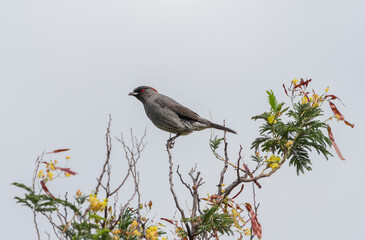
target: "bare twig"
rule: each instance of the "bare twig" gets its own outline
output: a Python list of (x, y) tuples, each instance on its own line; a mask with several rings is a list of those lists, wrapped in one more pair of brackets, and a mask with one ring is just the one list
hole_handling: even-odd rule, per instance
[[(137, 211), (137, 215), (139, 223), (141, 222), (140, 219), (139, 206), (141, 201), (140, 198), (141, 195), (139, 189), (139, 173), (137, 170), (137, 163), (141, 156), (141, 153), (144, 149), (147, 143), (144, 140), (146, 136), (146, 129), (143, 136), (138, 140), (133, 134), (132, 128), (130, 131), (131, 137), (131, 146), (128, 146), (121, 134), (121, 138), (116, 138), (121, 144), (125, 153), (125, 157), (127, 160), (128, 166), (128, 170), (126, 175), (121, 182), (112, 192), (111, 189), (108, 195), (111, 196), (115, 194), (115, 198), (118, 199), (118, 192), (125, 183), (129, 176), (131, 175), (133, 179), (134, 185), (134, 191), (132, 195), (128, 200), (121, 208), (119, 212), (118, 216), (115, 221), (114, 221), (109, 225), (109, 229), (113, 229), (117, 224), (122, 217), (125, 211), (128, 207), (130, 203), (135, 197), (137, 195), (138, 206)], [(113, 208), (116, 208), (115, 204)]]
[[(36, 167), (35, 168), (33, 175), (32, 182), (32, 189), (35, 193), (35, 183), (36, 181), (39, 168), (40, 165), (43, 160), (43, 155), (44, 157), (45, 152), (43, 152), (42, 155), (38, 156), (35, 162)], [(37, 220), (37, 213), (35, 209), (32, 210), (33, 214), (33, 220), (36, 230), (38, 239), (40, 240), (40, 234), (38, 225)]]
[(228, 151), (227, 146), (228, 148), (228, 143), (226, 139), (226, 131), (224, 131), (224, 138), (223, 136), (224, 144), (224, 156), (225, 154), (224, 161), (224, 166), (221, 172), (220, 177), (219, 183), (218, 186), (218, 196), (221, 196), (223, 192), (222, 190), (222, 186), (224, 181), (224, 176), (227, 170), (228, 166), (229, 159), (228, 156)]
[[(58, 234), (59, 230), (60, 230), (57, 224), (54, 222), (51, 214), (46, 214), (45, 212), (41, 212), (41, 214), (47, 218), (51, 225), (53, 229), (53, 232), (57, 238), (58, 239), (62, 239)], [(49, 235), (48, 233), (47, 235)], [(62, 221), (61, 222), (62, 224)]]
[(168, 142), (166, 145), (166, 149), (168, 153), (169, 161), (169, 176), (170, 190), (173, 196), (174, 201), (176, 206), (180, 213), (183, 218), (185, 218), (185, 216), (184, 212), (180, 206), (177, 196), (174, 190), (173, 175), (173, 168), (172, 155), (170, 151), (171, 147), (171, 145), (168, 140)]
[[(193, 192), (193, 205), (191, 213), (191, 218), (195, 218), (197, 215), (197, 211), (198, 209), (201, 214), (200, 209), (200, 204), (199, 206), (200, 200), (198, 190), (198, 188), (205, 182), (202, 182), (202, 178), (200, 176), (201, 173), (199, 172), (196, 173), (195, 178), (193, 174), (194, 174), (196, 170), (196, 166), (194, 169), (193, 167), (189, 173), (189, 177), (190, 176), (193, 182), (193, 188), (192, 186)], [(192, 233), (195, 233), (195, 230), (194, 232), (192, 228)], [(194, 227), (194, 224), (193, 225)]]
[[(183, 210), (180, 206), (177, 196), (174, 190), (173, 175), (173, 168), (172, 155), (170, 151), (170, 150), (173, 146), (171, 143), (170, 139), (168, 139), (166, 145), (166, 149), (168, 154), (169, 162), (169, 177), (170, 191), (173, 196), (173, 197), (175, 204), (176, 207), (180, 213), (182, 218), (185, 218), (185, 214)], [(185, 225), (190, 239), (191, 237), (192, 239), (190, 228), (188, 224), (186, 223)]]
[[(250, 171), (247, 165), (248, 164), (243, 163), (244, 168), (246, 171), (246, 176), (247, 178), (247, 174), (250, 178), (253, 178), (253, 175)], [(257, 181), (257, 180), (252, 181), (260, 188), (262, 187)]]
[[(261, 204), (257, 204), (256, 201), (255, 185), (256, 184), (252, 183), (253, 199), (254, 205), (253, 203), (254, 207), (254, 211), (257, 219), (258, 213), (258, 208), (260, 205)], [(251, 234), (250, 240), (252, 240), (253, 239), (255, 235)], [(251, 225), (251, 233), (253, 232), (252, 227)]]
[(97, 185), (95, 189), (95, 194), (97, 195), (99, 191), (99, 188), (102, 184), (102, 180), (106, 172), (106, 169), (109, 164), (110, 157), (111, 151), (111, 149), (110, 134), (111, 117), (110, 113), (109, 116), (109, 120), (106, 135), (106, 145), (107, 149), (106, 160), (103, 166), (102, 171), (98, 179), (97, 180)]
[(32, 182), (32, 190), (35, 191), (35, 184), (37, 177), (38, 172), (40, 164), (43, 160), (43, 159), (45, 152), (45, 151), (39, 156), (38, 156), (35, 162), (36, 167), (35, 168), (33, 175)]
[(179, 164), (176, 171), (179, 177), (181, 182), (189, 191), (191, 195), (192, 196), (193, 196), (193, 192), (191, 188), (190, 184), (188, 184), (184, 181), (180, 172), (179, 171), (179, 166), (180, 168)]
[[(239, 156), (237, 162), (237, 166), (240, 166), (240, 161), (242, 158), (241, 154), (242, 150), (242, 145), (240, 145)], [(238, 178), (240, 177), (240, 173), (239, 168), (236, 168), (237, 179)]]
[(283, 158), (278, 165), (278, 167), (273, 169), (271, 169), (271, 171), (267, 173), (262, 172), (262, 173), (256, 176), (254, 176), (250, 178), (246, 175), (238, 178), (229, 185), (225, 190), (224, 196), (228, 196), (235, 187), (237, 187), (240, 183), (247, 182), (254, 182), (262, 178), (265, 178), (270, 176), (278, 170), (283, 165), (286, 160), (287, 156), (287, 152), (284, 152)]
[(40, 238), (40, 234), (36, 218), (37, 215), (34, 209), (33, 212), (33, 221), (36, 229), (38, 240), (42, 239)]
[(52, 238), (50, 238), (51, 236), (46, 230), (45, 233), (48, 237), (49, 240)]

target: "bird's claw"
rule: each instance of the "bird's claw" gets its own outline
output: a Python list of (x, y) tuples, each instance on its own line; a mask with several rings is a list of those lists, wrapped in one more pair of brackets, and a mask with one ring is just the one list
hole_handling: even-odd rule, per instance
[(168, 141), (168, 145), (169, 149), (172, 149), (174, 147), (175, 141), (174, 139), (169, 139)]
[(167, 146), (170, 150), (171, 149), (173, 148), (175, 143), (175, 139), (181, 135), (179, 134), (175, 135), (175, 136), (168, 139), (167, 142)]

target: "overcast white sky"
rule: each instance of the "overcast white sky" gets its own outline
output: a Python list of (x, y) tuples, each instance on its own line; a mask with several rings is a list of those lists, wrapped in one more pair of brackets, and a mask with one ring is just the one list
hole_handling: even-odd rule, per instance
[[(228, 126), (239, 132), (238, 136), (229, 135), (231, 159), (236, 159), (240, 143), (244, 149), (244, 160), (249, 161), (251, 141), (256, 137), (259, 124), (249, 118), (268, 109), (265, 90), (273, 89), (279, 99), (286, 100), (281, 85), (295, 78), (313, 78), (313, 88), (323, 91), (329, 84), (331, 91), (342, 99), (346, 106), (338, 105), (345, 117), (357, 126), (353, 129), (333, 121), (332, 128), (337, 142), (347, 160), (342, 162), (337, 156), (327, 161), (313, 153), (313, 171), (298, 177), (293, 167), (286, 166), (271, 177), (260, 181), (263, 186), (257, 193), (260, 206), (259, 219), (262, 225), (264, 239), (277, 240), (326, 239), (337, 240), (361, 238), (365, 227), (364, 158), (362, 153), (364, 129), (362, 122), (365, 116), (363, 102), (364, 80), (365, 1), (321, 0), (294, 1), (290, 0), (172, 1), (125, 1), (65, 0), (61, 1), (13, 0), (0, 2), (0, 72), (1, 86), (0, 91), (2, 172), (1, 177), (2, 239), (35, 239), (36, 235), (30, 210), (15, 203), (14, 196), (23, 193), (8, 184), (14, 181), (30, 184), (35, 158), (43, 152), (59, 148), (71, 148), (69, 165), (79, 174), (73, 178), (54, 181), (48, 185), (54, 194), (61, 194), (67, 190), (71, 195), (79, 188), (88, 193), (95, 185), (95, 180), (105, 156), (105, 131), (109, 114), (112, 114), (112, 136), (128, 135), (130, 127), (140, 137), (146, 127), (148, 144), (140, 162), (142, 197), (144, 201), (153, 200), (156, 217), (171, 217), (175, 210), (168, 188), (168, 163), (164, 145), (168, 134), (156, 128), (146, 117), (141, 103), (126, 95), (138, 85), (150, 85), (207, 118), (210, 111), (215, 122), (220, 123), (225, 119)], [(210, 130), (205, 130), (178, 139), (173, 151), (175, 163), (186, 173), (196, 162), (208, 184), (201, 188), (204, 193), (213, 191), (221, 163), (214, 159), (208, 145)], [(122, 152), (114, 141), (113, 165), (115, 182), (124, 173)], [(177, 190), (182, 198), (189, 196), (185, 190), (177, 185)], [(251, 201), (248, 190), (242, 197), (242, 202)], [(61, 161), (66, 154), (60, 154), (57, 158)]]

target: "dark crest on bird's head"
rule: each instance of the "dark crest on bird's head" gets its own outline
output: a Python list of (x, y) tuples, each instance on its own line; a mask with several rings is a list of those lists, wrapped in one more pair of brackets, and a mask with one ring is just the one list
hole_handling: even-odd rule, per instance
[(149, 89), (155, 90), (153, 91), (157, 92), (157, 90), (151, 87), (147, 86), (140, 86), (136, 88), (132, 91), (135, 92), (140, 92), (138, 93), (143, 92), (146, 90)]
[(134, 96), (138, 99), (143, 102), (149, 96), (153, 94), (157, 93), (157, 90), (151, 87), (147, 86), (141, 86), (134, 89), (133, 92), (129, 93), (130, 96)]

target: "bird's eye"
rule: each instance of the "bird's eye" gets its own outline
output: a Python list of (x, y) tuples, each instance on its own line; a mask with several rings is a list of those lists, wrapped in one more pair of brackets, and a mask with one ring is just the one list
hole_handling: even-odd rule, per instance
[(145, 89), (142, 89), (141, 92), (145, 92)]

